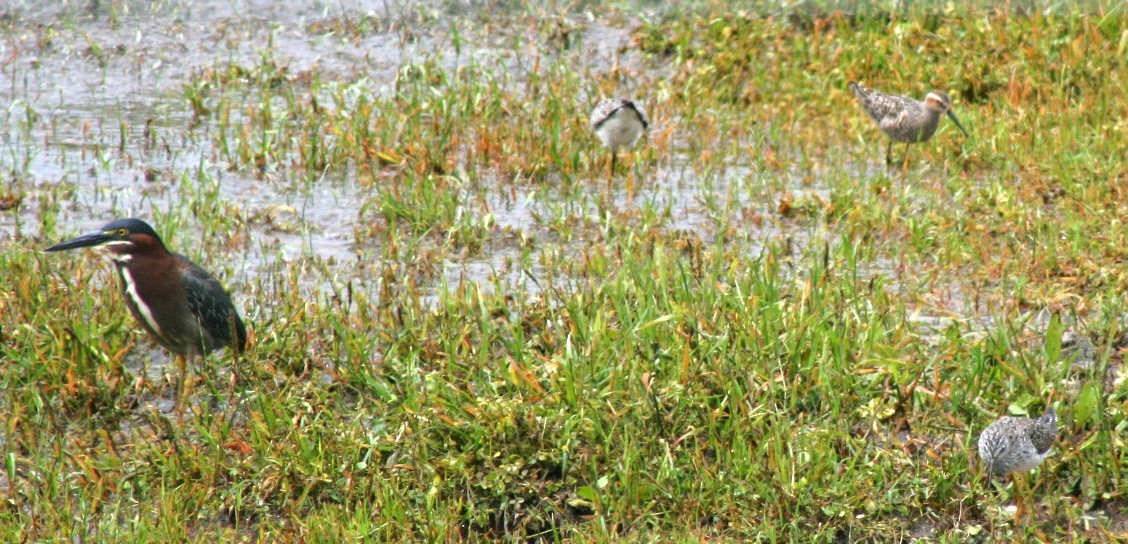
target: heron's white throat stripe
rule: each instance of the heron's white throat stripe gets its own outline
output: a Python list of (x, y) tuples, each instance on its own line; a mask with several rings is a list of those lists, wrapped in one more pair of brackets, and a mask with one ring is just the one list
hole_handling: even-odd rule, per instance
[(119, 271), (124, 282), (126, 295), (130, 298), (138, 310), (139, 314), (151, 330), (159, 334), (162, 332), (155, 319), (149, 306), (143, 301), (138, 292), (135, 281), (127, 267), (119, 267)]

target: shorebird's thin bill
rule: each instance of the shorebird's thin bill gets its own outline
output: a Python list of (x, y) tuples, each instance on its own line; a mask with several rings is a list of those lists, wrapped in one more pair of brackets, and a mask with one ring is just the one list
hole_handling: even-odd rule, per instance
[(966, 137), (970, 137), (968, 132), (962, 125), (956, 117), (954, 113), (950, 109), (946, 111), (947, 114), (960, 130), (964, 133)]

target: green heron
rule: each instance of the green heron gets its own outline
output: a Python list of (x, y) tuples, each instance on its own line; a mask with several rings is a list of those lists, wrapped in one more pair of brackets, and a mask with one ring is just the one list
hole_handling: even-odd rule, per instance
[(144, 221), (132, 217), (111, 222), (98, 231), (46, 248), (47, 252), (98, 246), (104, 247), (118, 270), (127, 305), (136, 320), (156, 341), (174, 354), (187, 358), (206, 354), (226, 346), (241, 354), (247, 343), (246, 330), (228, 294), (217, 280), (205, 270), (182, 255), (168, 251), (155, 231)]
[(632, 146), (650, 125), (645, 113), (640, 105), (628, 99), (604, 99), (596, 106), (591, 115), (590, 120), (592, 128), (603, 144), (611, 150), (612, 154), (611, 159), (610, 174), (613, 178), (617, 151), (619, 148)]

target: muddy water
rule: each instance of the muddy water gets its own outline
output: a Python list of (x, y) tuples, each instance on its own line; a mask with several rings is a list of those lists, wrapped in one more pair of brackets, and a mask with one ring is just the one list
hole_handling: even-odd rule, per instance
[[(0, 3), (0, 105), (0, 190), (24, 197), (18, 210), (0, 212), (0, 243), (27, 236), (45, 243), (96, 228), (114, 217), (138, 216), (178, 230), (162, 233), (173, 248), (194, 258), (223, 278), (250, 315), (271, 313), (254, 304), (269, 304), (269, 290), (285, 283), (280, 277), (297, 265), (322, 271), (299, 280), (312, 297), (334, 290), (333, 282), (355, 281), (361, 289), (372, 279), (360, 262), (372, 253), (371, 240), (358, 240), (355, 233), (369, 218), (362, 209), (377, 193), (343, 167), (312, 183), (291, 172), (232, 168), (213, 145), (215, 126), (197, 123), (184, 90), (200, 72), (225, 65), (255, 66), (266, 52), (291, 75), (316, 71), (322, 81), (359, 82), (366, 93), (385, 94), (402, 66), (430, 61), (452, 70), (462, 54), (495, 57), (519, 75), (521, 56), (497, 54), (490, 47), (506, 47), (499, 38), (461, 27), (475, 49), (456, 53), (451, 45), (451, 23), (476, 8), (474, 3), (406, 1), (368, 2), (335, 1), (294, 3), (257, 0), (40, 2), (36, 0), (5, 0)], [(692, 167), (693, 157), (677, 155), (679, 131), (673, 132), (675, 155), (662, 158), (643, 187), (613, 189), (610, 200), (616, 210), (650, 211), (664, 218), (663, 229), (694, 232), (709, 244), (722, 224), (742, 224), (739, 217), (717, 217), (735, 210), (764, 219), (748, 232), (753, 253), (781, 238), (794, 239), (799, 247), (814, 239), (833, 240), (833, 235), (813, 226), (798, 230), (780, 225), (770, 205), (734, 187), (759, 174), (736, 163), (706, 180)], [(486, 290), (500, 284), (534, 295), (544, 285), (566, 283), (571, 279), (544, 271), (537, 262), (519, 264), (522, 250), (513, 243), (489, 243), (469, 256), (450, 256), (438, 266), (433, 286), (475, 283)], [(543, 186), (517, 186), (477, 194), (466, 191), (463, 206), (476, 217), (491, 216), (495, 232), (514, 238), (550, 239), (536, 217), (552, 217), (553, 194)], [(631, 22), (578, 16), (585, 68), (598, 73), (615, 64), (637, 72), (662, 68), (645, 67), (623, 50), (629, 42)], [(200, 216), (237, 212), (246, 242), (233, 248), (223, 245), (230, 233), (204, 233)], [(326, 31), (337, 20), (379, 20), (378, 28), (352, 36)], [(593, 184), (580, 213), (598, 216), (599, 184)], [(795, 182), (776, 182), (825, 200), (828, 196), (795, 176)], [(59, 226), (48, 237), (41, 227), (44, 217), (53, 217)], [(579, 249), (566, 246), (544, 249), (568, 255)], [(656, 126), (677, 121), (657, 118)]]
[[(282, 171), (270, 175), (226, 169), (204, 136), (209, 127), (193, 128), (193, 116), (182, 90), (194, 74), (220, 64), (255, 65), (268, 43), (275, 58), (293, 74), (316, 69), (322, 77), (353, 81), (363, 77), (371, 81), (370, 92), (381, 92), (404, 63), (433, 59), (444, 37), (414, 30), (410, 41), (402, 38), (416, 17), (394, 2), (315, 2), (293, 10), (288, 3), (260, 1), (39, 3), (16, 1), (0, 8), (0, 53), (3, 63), (0, 103), (6, 105), (0, 137), (0, 166), (25, 199), (18, 213), (0, 214), (0, 231), (8, 236), (37, 224), (46, 199), (61, 208), (60, 223), (84, 231), (119, 215), (151, 216), (151, 209), (174, 205), (182, 175), (197, 179), (202, 169), (225, 200), (250, 210), (249, 215), (276, 218), (280, 213), (301, 216), (292, 237), (270, 225), (257, 234), (278, 237), (282, 248), (342, 259), (352, 256), (351, 233), (363, 200), (350, 172), (336, 172), (315, 184), (297, 183)], [(312, 30), (320, 22), (368, 14), (386, 19), (387, 32), (346, 38)], [(509, 208), (517, 217), (504, 218), (513, 225), (525, 220), (521, 206)], [(424, 4), (412, 2), (413, 10)]]
[[(198, 72), (220, 64), (254, 65), (266, 47), (294, 73), (316, 69), (324, 76), (390, 82), (403, 62), (433, 52), (432, 38), (424, 36), (405, 42), (398, 33), (412, 17), (393, 2), (368, 5), (358, 2), (305, 3), (295, 10), (287, 3), (259, 1), (149, 2), (16, 2), (0, 6), (0, 56), (3, 60), (0, 104), (6, 104), (0, 136), (0, 168), (11, 181), (8, 191), (24, 196), (20, 209), (0, 214), (0, 238), (41, 234), (37, 226), (44, 213), (56, 213), (64, 234), (91, 230), (116, 217), (133, 215), (149, 219), (176, 210), (181, 199), (201, 190), (218, 192), (211, 199), (234, 206), (254, 220), (250, 226), (252, 239), (243, 257), (250, 266), (237, 266), (233, 282), (248, 281), (279, 259), (322, 258), (346, 263), (356, 258), (352, 234), (364, 197), (350, 172), (336, 172), (317, 183), (299, 183), (284, 172), (262, 173), (228, 169), (210, 147), (209, 126), (197, 127), (182, 88)], [(311, 32), (315, 22), (366, 14), (386, 18), (390, 31), (347, 40), (322, 32)], [(205, 253), (210, 249), (191, 233), (196, 221), (178, 218), (186, 233), (164, 233), (169, 244), (190, 255)], [(221, 206), (203, 213), (224, 213)]]
[[(7, 105), (0, 134), (0, 167), (12, 181), (8, 190), (25, 197), (19, 211), (0, 213), (0, 237), (44, 236), (39, 226), (45, 214), (55, 214), (59, 226), (53, 237), (88, 231), (115, 217), (137, 216), (184, 230), (163, 234), (171, 247), (199, 259), (235, 287), (278, 270), (280, 260), (322, 259), (341, 264), (345, 276), (364, 250), (353, 234), (374, 191), (358, 184), (349, 169), (339, 169), (311, 184), (286, 171), (261, 172), (230, 168), (213, 146), (215, 126), (197, 125), (183, 89), (202, 71), (224, 65), (255, 66), (266, 51), (292, 75), (315, 70), (323, 80), (362, 81), (366, 92), (385, 93), (402, 65), (428, 60), (453, 69), (460, 55), (488, 55), (501, 40), (463, 28), (477, 49), (454, 53), (448, 30), (470, 5), (434, 2), (317, 2), (293, 4), (267, 1), (208, 1), (43, 3), (17, 0), (0, 9), (0, 103)], [(615, 206), (645, 205), (665, 211), (676, 228), (708, 232), (709, 221), (688, 167), (660, 168), (652, 185), (642, 194), (619, 188), (612, 196)], [(550, 195), (535, 187), (517, 187), (497, 194), (466, 195), (465, 208), (478, 216), (489, 213), (498, 229), (518, 235), (535, 223), (534, 214), (545, 215)], [(536, 292), (527, 276), (544, 277), (543, 270), (522, 271), (510, 266), (519, 251), (503, 243), (477, 254), (443, 263), (438, 283), (494, 280)], [(201, 240), (199, 220), (187, 214), (223, 214), (233, 206), (247, 218), (251, 243), (217, 263), (201, 256), (216, 253), (215, 241)], [(624, 22), (585, 21), (584, 56), (595, 69), (629, 61), (618, 52), (630, 37)], [(379, 20), (377, 30), (346, 36), (324, 31), (338, 20)], [(495, 55), (520, 73), (520, 55)], [(183, 212), (183, 200), (195, 198), (205, 209)]]
[[(403, 65), (431, 62), (452, 71), (461, 59), (451, 48), (451, 23), (475, 3), (407, 0), (280, 2), (265, 0), (88, 0), (78, 1), (0, 0), (0, 125), (0, 199), (8, 192), (23, 197), (20, 208), (0, 212), (0, 248), (35, 251), (66, 236), (93, 230), (114, 217), (137, 216), (153, 221), (173, 248), (187, 254), (221, 277), (250, 323), (263, 327), (289, 312), (272, 306), (299, 288), (304, 298), (330, 297), (347, 287), (368, 290), (370, 301), (380, 290), (371, 263), (381, 241), (357, 234), (373, 216), (365, 207), (378, 193), (371, 183), (361, 183), (349, 168), (338, 168), (313, 183), (293, 172), (232, 168), (214, 146), (216, 126), (196, 119), (184, 90), (203, 71), (227, 65), (256, 66), (266, 52), (291, 75), (316, 71), (322, 81), (340, 81), (376, 95), (387, 93)], [(787, 223), (763, 194), (748, 190), (748, 185), (777, 187), (799, 201), (828, 202), (833, 196), (817, 182), (821, 173), (786, 169), (766, 173), (732, 158), (722, 169), (699, 171), (687, 128), (652, 111), (656, 134), (671, 126), (671, 152), (649, 167), (648, 178), (629, 193), (619, 180), (610, 195), (612, 213), (655, 214), (666, 231), (686, 231), (708, 245), (723, 231), (738, 225), (751, 260), (772, 243), (800, 251), (801, 247), (840, 244), (839, 236), (824, 225)], [(549, 229), (560, 196), (545, 185), (498, 184), (496, 190), (464, 190), (461, 204), (469, 215), (492, 220), (490, 238), (479, 251), (445, 256), (427, 281), (425, 300), (434, 303), (442, 286), (488, 290), (496, 288), (533, 297), (546, 288), (570, 291), (582, 282), (543, 264), (582, 256), (585, 240), (559, 241)], [(976, 307), (977, 296), (955, 283), (934, 288), (930, 300), (908, 289), (901, 293), (915, 309), (909, 319), (922, 341), (940, 343), (953, 325), (965, 331), (990, 331), (992, 309)], [(624, 53), (634, 22), (577, 16), (584, 69), (597, 74), (617, 65), (655, 81), (663, 70)], [(167, 353), (148, 342), (127, 356), (126, 366), (157, 380), (169, 363)], [(489, 49), (506, 47), (502, 39), (461, 28), (475, 48), (460, 54), (495, 57), (519, 77), (522, 67), (516, 58)], [(585, 185), (571, 212), (598, 224), (604, 190), (602, 180)], [(891, 289), (901, 292), (899, 264), (882, 261), (859, 264), (859, 275), (889, 277)], [(337, 19), (379, 19), (378, 29), (348, 36), (326, 31)], [(237, 214), (236, 233), (204, 231), (209, 214)], [(855, 179), (880, 178), (879, 165), (857, 165)], [(535, 240), (537, 256), (524, 256), (523, 240)], [(1038, 317), (1027, 322), (1032, 329), (1044, 329), (1047, 319)], [(593, 97), (579, 97), (577, 103), (594, 103)], [(40, 224), (58, 223), (49, 233)]]

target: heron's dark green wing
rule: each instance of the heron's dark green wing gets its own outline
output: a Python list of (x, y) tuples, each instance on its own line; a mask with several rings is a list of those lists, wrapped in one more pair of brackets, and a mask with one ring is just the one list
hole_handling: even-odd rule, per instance
[(205, 348), (210, 351), (226, 346), (234, 347), (239, 353), (245, 349), (247, 337), (245, 327), (227, 292), (217, 280), (201, 267), (180, 256), (188, 264), (182, 270), (189, 308), (207, 335)]

